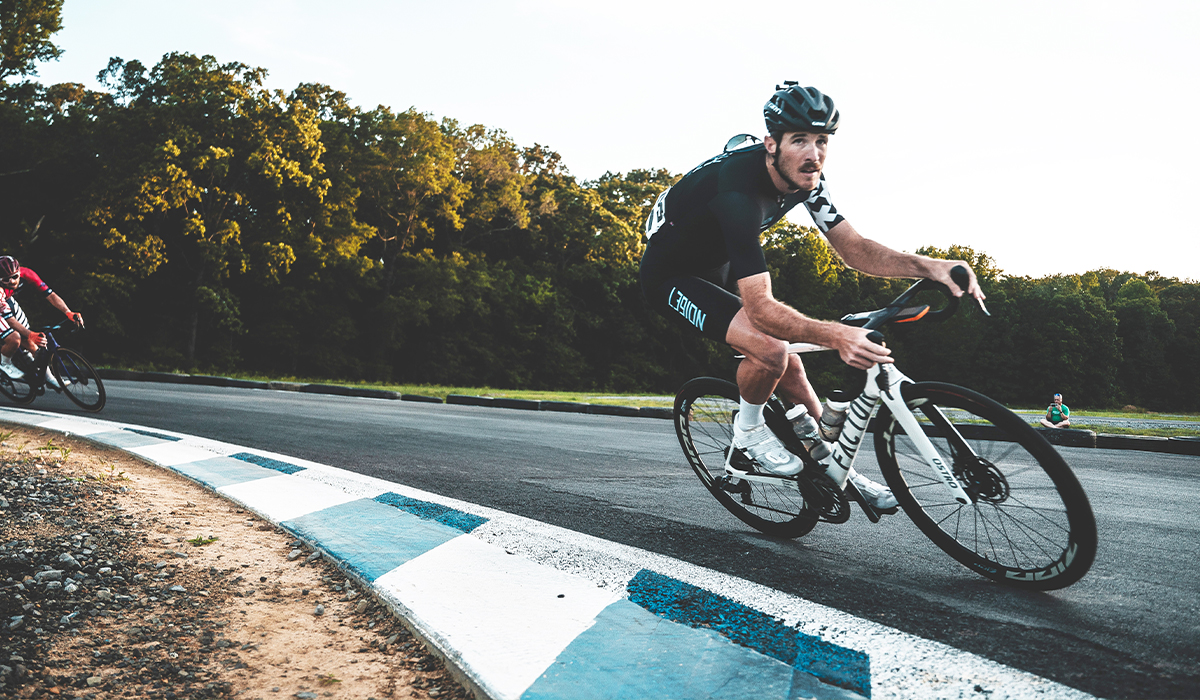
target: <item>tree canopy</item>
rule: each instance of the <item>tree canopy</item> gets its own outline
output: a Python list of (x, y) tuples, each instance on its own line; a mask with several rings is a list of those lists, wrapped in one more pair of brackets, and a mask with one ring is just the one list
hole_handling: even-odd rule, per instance
[[(101, 363), (162, 369), (245, 371), (329, 378), (617, 391), (672, 391), (696, 373), (729, 375), (734, 361), (728, 348), (680, 333), (646, 308), (637, 283), (643, 222), (658, 195), (679, 177), (663, 169), (632, 170), (581, 182), (549, 146), (517, 144), (501, 129), (436, 118), (413, 107), (362, 109), (330, 85), (300, 84), (290, 94), (264, 87), (265, 70), (205, 56), (171, 52), (152, 67), (114, 57), (101, 73), (104, 89), (0, 81), (0, 243), (89, 317), (88, 353)], [(946, 324), (919, 324), (890, 330), (890, 342), (910, 377), (964, 383), (1007, 403), (1040, 404), (1059, 391), (1075, 406), (1135, 405), (1196, 411), (1200, 401), (1200, 283), (1106, 269), (1037, 279), (1006, 275), (994, 259), (965, 245), (917, 252), (971, 261), (984, 288), (992, 318), (966, 309)], [(785, 221), (764, 234), (763, 242), (777, 297), (812, 317), (831, 319), (886, 303), (908, 283), (869, 277), (848, 269), (815, 229)], [(30, 75), (35, 62), (54, 57), (61, 2), (0, 0), (1, 78)], [(829, 354), (807, 360), (819, 391), (853, 387), (862, 377)], [(35, 319), (51, 310), (26, 302)]]
[(12, 76), (23, 76), (36, 72), (36, 63), (58, 58), (63, 51), (50, 41), (50, 37), (62, 28), (61, 20), (63, 0), (0, 0), (0, 83)]

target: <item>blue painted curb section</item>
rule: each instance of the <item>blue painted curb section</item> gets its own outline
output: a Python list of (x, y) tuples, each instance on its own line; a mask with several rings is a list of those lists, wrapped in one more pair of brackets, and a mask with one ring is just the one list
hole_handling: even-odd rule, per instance
[(23, 409), (0, 408), (0, 421), (62, 432), (125, 451), (193, 479), (299, 537), (361, 582), (433, 647), (476, 695), (497, 700), (655, 699), (944, 698), (1091, 698), (1086, 693), (752, 583), (655, 554), (326, 465), (168, 431)]

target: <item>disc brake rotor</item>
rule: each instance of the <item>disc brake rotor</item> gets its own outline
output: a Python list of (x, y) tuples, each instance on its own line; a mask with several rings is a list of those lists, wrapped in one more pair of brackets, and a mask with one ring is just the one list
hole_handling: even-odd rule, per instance
[(981, 501), (991, 503), (1003, 503), (1009, 498), (1010, 487), (1003, 473), (993, 464), (982, 458), (975, 458), (967, 462), (956, 462), (953, 472), (963, 488), (974, 501)]

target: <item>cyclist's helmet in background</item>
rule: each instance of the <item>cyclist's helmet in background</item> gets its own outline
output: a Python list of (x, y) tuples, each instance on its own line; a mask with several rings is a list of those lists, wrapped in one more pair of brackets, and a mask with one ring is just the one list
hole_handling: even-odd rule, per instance
[(840, 117), (832, 99), (813, 87), (800, 87), (796, 81), (785, 81), (784, 86), (777, 86), (777, 90), (764, 107), (764, 116), (768, 133), (775, 134), (800, 131), (832, 134), (836, 131)]
[(0, 277), (9, 277), (18, 273), (21, 269), (17, 260), (11, 256), (6, 255), (4, 256), (0, 256)]

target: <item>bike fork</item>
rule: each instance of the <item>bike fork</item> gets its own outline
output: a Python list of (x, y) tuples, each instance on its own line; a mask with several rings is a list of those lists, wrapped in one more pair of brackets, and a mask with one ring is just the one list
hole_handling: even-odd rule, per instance
[[(905, 402), (901, 391), (903, 383), (911, 381), (897, 370), (884, 368), (877, 364), (868, 374), (868, 387), (875, 379), (880, 389), (880, 397), (911, 441), (923, 460), (928, 464), (956, 501), (965, 505), (973, 502), (954, 475), (951, 468), (929, 438), (921, 425)], [(953, 442), (963, 443), (961, 435), (946, 435)], [(944, 424), (953, 430), (949, 422)]]

